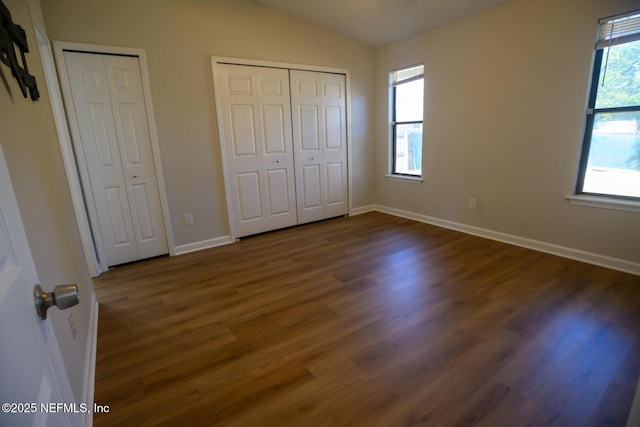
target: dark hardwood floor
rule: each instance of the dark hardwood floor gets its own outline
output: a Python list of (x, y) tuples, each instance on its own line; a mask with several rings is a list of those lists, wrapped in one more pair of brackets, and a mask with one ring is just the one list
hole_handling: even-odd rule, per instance
[(415, 426), (568, 426), (625, 425), (640, 371), (640, 277), (378, 213), (326, 221), (248, 238), (234, 244), (171, 258), (161, 258), (116, 268), (94, 280), (100, 306), (95, 401), (110, 407), (110, 413), (95, 415), (95, 426)]

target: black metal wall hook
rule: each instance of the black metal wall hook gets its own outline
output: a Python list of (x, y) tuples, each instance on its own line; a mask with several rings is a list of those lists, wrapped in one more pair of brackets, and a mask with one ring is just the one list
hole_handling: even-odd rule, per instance
[[(32, 100), (38, 100), (40, 96), (37, 86), (35, 77), (29, 74), (25, 53), (29, 52), (25, 30), (19, 25), (13, 23), (10, 12), (1, 0), (0, 1), (0, 61), (10, 68), (13, 76), (17, 81), (24, 97), (27, 98), (27, 90)], [(21, 64), (18, 60), (16, 53), (16, 48), (20, 52)]]

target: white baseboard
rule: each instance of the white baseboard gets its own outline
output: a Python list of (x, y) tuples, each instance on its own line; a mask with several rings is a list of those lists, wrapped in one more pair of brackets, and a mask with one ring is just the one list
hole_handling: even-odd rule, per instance
[(369, 212), (379, 210), (377, 205), (367, 205), (362, 207), (352, 208), (350, 214), (351, 215), (353, 216), (363, 214)]
[[(87, 344), (85, 355), (85, 369), (83, 383), (83, 398), (82, 402), (92, 406), (94, 401), (97, 347), (98, 333), (98, 319), (99, 305), (94, 293), (90, 303), (91, 306), (88, 329)], [(87, 411), (83, 424), (86, 427), (92, 427), (93, 423), (93, 414)]]
[[(612, 269), (640, 276), (640, 263), (589, 252), (536, 240), (464, 224), (416, 213), (401, 210), (381, 205), (373, 204), (350, 209), (350, 215), (354, 216), (373, 211), (377, 211), (465, 233), (522, 247)], [(216, 238), (175, 247), (175, 254), (179, 255), (233, 243), (231, 236), (224, 236)]]
[(640, 263), (602, 255), (531, 239), (486, 229), (429, 216), (401, 210), (380, 205), (367, 206), (368, 211), (374, 210), (385, 213), (465, 233), (543, 252), (624, 272), (636, 275), (640, 275)]
[(229, 244), (234, 242), (230, 235), (215, 238), (198, 242), (191, 243), (183, 245), (175, 246), (174, 250), (176, 255), (180, 255), (224, 245)]

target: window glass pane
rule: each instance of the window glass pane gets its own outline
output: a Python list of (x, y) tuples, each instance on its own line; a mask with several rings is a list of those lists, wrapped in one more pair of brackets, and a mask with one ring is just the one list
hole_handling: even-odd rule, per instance
[(395, 168), (394, 173), (414, 175), (420, 176), (422, 167), (422, 140), (423, 126), (420, 122), (419, 124), (404, 124), (396, 125), (395, 144), (395, 155), (394, 164)]
[(634, 197), (640, 197), (640, 112), (606, 113), (599, 113), (595, 116), (588, 161), (585, 173), (583, 191), (592, 193), (607, 194)]
[(396, 122), (417, 121), (423, 121), (423, 105), (424, 83), (424, 79), (419, 79), (407, 83), (403, 83), (396, 86)]
[(610, 47), (603, 50), (603, 56), (599, 79), (599, 85), (597, 91), (596, 108), (604, 108), (634, 106), (640, 105), (640, 41), (636, 41)]

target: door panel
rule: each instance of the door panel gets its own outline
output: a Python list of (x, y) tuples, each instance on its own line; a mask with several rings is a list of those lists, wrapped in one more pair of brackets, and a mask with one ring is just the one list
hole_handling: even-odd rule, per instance
[(243, 222), (247, 221), (258, 220), (262, 219), (261, 205), (260, 201), (261, 197), (259, 173), (257, 170), (253, 172), (241, 173), (236, 174), (237, 181), (238, 195), (240, 206), (240, 218)]
[(326, 100), (332, 98), (339, 103), (341, 99), (344, 99), (343, 91), (344, 87), (340, 80), (337, 79), (333, 81), (329, 80), (323, 80), (324, 88), (324, 96)]
[(343, 185), (344, 177), (342, 176), (343, 168), (341, 163), (332, 163), (326, 165), (327, 189), (327, 205), (333, 205), (340, 204), (345, 202), (344, 198)]
[[(109, 85), (112, 110), (119, 113), (114, 115), (117, 140), (121, 155), (125, 160), (122, 165), (134, 233), (135, 244), (138, 253), (136, 259), (148, 258), (168, 253), (168, 246), (165, 231), (157, 179), (151, 146), (151, 138), (142, 85), (139, 61), (137, 57), (105, 55), (104, 59)], [(143, 228), (148, 226), (149, 230), (144, 232)], [(142, 189), (145, 197), (140, 197)]]
[[(288, 173), (286, 169), (272, 169), (267, 171), (267, 175), (270, 215), (274, 216), (276, 215), (287, 214), (290, 210), (288, 198), (284, 197), (292, 191), (292, 190), (288, 188)], [(281, 191), (284, 187), (287, 191)]]
[(239, 75), (228, 75), (226, 80), (227, 82), (226, 86), (229, 94), (232, 95), (253, 95), (252, 88), (252, 74), (247, 74), (243, 75), (241, 74)]
[(303, 194), (303, 203), (302, 203), (305, 214), (310, 216), (312, 215), (311, 211), (316, 210), (317, 219), (322, 219), (322, 209), (321, 180), (320, 165), (316, 164), (303, 166), (302, 182)]
[(298, 78), (296, 86), (298, 90), (298, 93), (300, 96), (313, 98), (318, 97), (318, 80), (311, 76), (300, 73), (301, 74), (296, 73)]
[(303, 184), (297, 186), (298, 222), (303, 223), (348, 214), (346, 124), (345, 76), (336, 74), (291, 70), (292, 110), (299, 112), (293, 116), (294, 148), (296, 159), (296, 182)]
[(152, 240), (158, 237), (154, 233), (153, 223), (150, 221), (151, 215), (151, 210), (149, 206), (149, 198), (146, 183), (132, 185), (133, 201), (135, 206), (137, 225), (140, 231), (140, 239), (144, 241)]
[(253, 105), (230, 105), (230, 111), (231, 131), (230, 136), (235, 156), (241, 156), (248, 155), (253, 156), (257, 155), (255, 128), (255, 121), (253, 117)]
[(230, 188), (231, 208), (236, 237), (240, 237), (297, 224), (292, 141), (291, 130), (291, 113), (288, 74), (286, 70), (256, 67), (220, 64), (216, 88), (221, 106), (224, 150), (226, 154), (226, 180)]
[(286, 152), (285, 141), (285, 126), (286, 128), (283, 112), (283, 107), (280, 105), (270, 106), (272, 105), (264, 105), (262, 108), (263, 122), (265, 142), (265, 154), (281, 154)]
[[(106, 124), (107, 120), (105, 117), (105, 106), (103, 103), (97, 104), (88, 104), (91, 127), (90, 130), (91, 130), (97, 156), (97, 167), (102, 168), (112, 168), (116, 167), (114, 159), (114, 149), (110, 142), (110, 137)], [(117, 149), (115, 154), (117, 155)]]
[(142, 166), (142, 158), (139, 145), (140, 143), (137, 136), (135, 126), (135, 117), (134, 106), (130, 104), (120, 104), (118, 107), (120, 131), (120, 136), (125, 145), (126, 162), (128, 166)]
[(39, 280), (24, 229), (1, 147), (0, 148), (0, 343), (0, 376), (2, 383), (0, 390), (0, 402), (19, 405), (23, 408), (12, 408), (16, 412), (0, 411), (0, 426), (11, 426), (76, 427), (82, 425), (82, 414), (60, 413), (49, 413), (40, 410), (40, 405), (52, 402), (76, 402), (62, 361), (58, 344), (49, 319), (42, 321), (35, 312), (33, 293), (34, 286)]
[(343, 142), (341, 132), (344, 128), (344, 124), (342, 122), (342, 118), (344, 114), (340, 106), (330, 106), (325, 108), (325, 130), (326, 138), (325, 142), (326, 144), (325, 149), (330, 150), (335, 150), (333, 149), (342, 150), (343, 148)]
[(126, 205), (126, 195), (122, 192), (120, 187), (104, 188), (105, 199), (107, 203), (106, 208), (109, 218), (109, 225), (112, 232), (112, 235), (114, 246), (120, 248), (133, 245), (133, 244), (130, 238), (132, 234), (129, 231), (127, 227), (128, 226), (129, 214), (128, 210), (125, 212), (123, 205)]
[(318, 123), (319, 120), (318, 115), (318, 108), (314, 105), (299, 105), (299, 115), (300, 131), (299, 135), (300, 141), (300, 151), (302, 152), (319, 150), (320, 129)]
[(98, 228), (105, 251), (109, 266), (168, 253), (168, 248), (154, 163), (138, 58), (73, 52), (66, 51), (64, 57), (68, 73), (72, 100), (78, 125), (79, 139), (74, 141), (78, 153), (82, 153), (88, 176), (91, 191), (87, 193), (87, 203), (94, 202)]
[(268, 95), (283, 96), (283, 80), (279, 77), (275, 77), (273, 78), (268, 76), (264, 76), (260, 78), (260, 95)]

